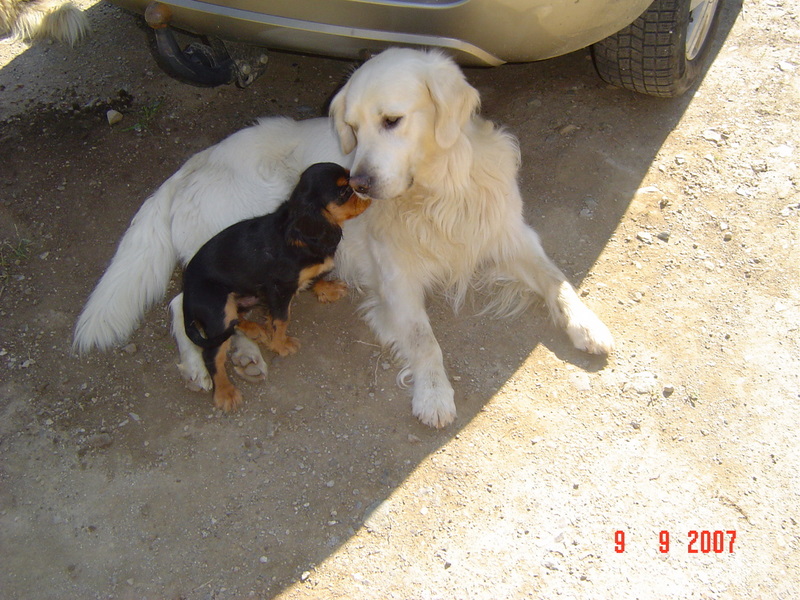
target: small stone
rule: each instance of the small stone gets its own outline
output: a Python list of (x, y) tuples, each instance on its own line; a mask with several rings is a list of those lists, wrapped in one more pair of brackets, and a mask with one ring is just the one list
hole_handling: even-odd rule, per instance
[(675, 389), (673, 385), (665, 385), (662, 390), (662, 393), (664, 397), (668, 397), (672, 395), (674, 393)]
[(731, 241), (733, 237), (732, 233), (728, 231), (723, 234), (723, 241)]
[(269, 558), (266, 556), (262, 556), (259, 558), (259, 562), (262, 564), (266, 564), (269, 562)]
[(713, 129), (707, 129), (702, 133), (702, 137), (706, 140), (719, 144), (723, 141), (723, 137), (720, 133)]
[(88, 438), (84, 444), (84, 448), (89, 449), (104, 449), (108, 448), (113, 444), (113, 440), (111, 436), (107, 433), (99, 433)]
[(661, 192), (657, 186), (651, 185), (647, 186), (637, 189), (636, 193), (637, 195), (642, 194), (657, 193), (661, 193)]
[(646, 244), (652, 244), (652, 236), (651, 234), (647, 232), (641, 231), (636, 234), (637, 239)]
[(107, 111), (106, 115), (108, 123), (112, 126), (120, 122), (123, 118), (123, 114), (113, 109)]
[(305, 571), (301, 574), (300, 578), (301, 582), (303, 582), (307, 581), (310, 577), (311, 574), (310, 571)]
[(656, 235), (656, 237), (660, 240), (666, 242), (668, 242), (671, 234), (668, 232), (661, 232)]
[(550, 559), (546, 559), (542, 562), (543, 566), (549, 570), (556, 571), (560, 570), (560, 566), (559, 565), (556, 561)]
[(565, 136), (570, 134), (573, 133), (579, 129), (579, 127), (573, 124), (568, 124), (560, 129), (559, 132), (561, 135)]
[(639, 394), (647, 394), (653, 392), (656, 386), (656, 375), (650, 372), (641, 372), (633, 375), (624, 387), (624, 389), (632, 389)]
[(134, 354), (136, 353), (138, 349), (135, 343), (131, 343), (123, 347), (122, 351), (127, 354)]
[(638, 430), (641, 428), (641, 424), (635, 421), (632, 421), (630, 424), (633, 429)]
[(421, 442), (421, 439), (417, 436), (413, 434), (408, 434), (407, 440), (411, 443), (417, 443)]

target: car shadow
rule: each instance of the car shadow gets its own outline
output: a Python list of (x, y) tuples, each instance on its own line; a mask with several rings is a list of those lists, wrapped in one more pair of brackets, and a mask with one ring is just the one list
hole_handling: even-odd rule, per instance
[[(5, 489), (0, 499), (3, 520), (18, 523), (6, 538), (15, 547), (0, 584), (15, 597), (152, 597), (209, 598), (224, 587), (232, 597), (276, 597), (340, 553), (365, 529), (384, 536), (394, 526), (385, 509), (397, 491), (485, 412), (500, 393), (527, 402), (548, 404), (558, 399), (536, 386), (537, 361), (563, 364), (564, 376), (606, 368), (606, 359), (578, 352), (537, 303), (515, 319), (488, 319), (466, 308), (456, 315), (442, 301), (431, 300), (429, 312), (456, 389), (459, 419), (444, 431), (429, 430), (411, 418), (408, 392), (396, 386), (397, 367), (356, 314), (357, 298), (322, 307), (304, 295), (296, 303), (292, 330), (305, 344), (296, 357), (272, 360), (268, 382), (241, 385), (247, 402), (239, 414), (227, 418), (213, 412), (209, 397), (187, 391), (178, 379), (164, 305), (153, 309), (125, 349), (79, 358), (70, 355), (71, 328), (80, 309), (141, 202), (189, 156), (264, 115), (315, 116), (350, 65), (342, 61), (273, 53), (269, 73), (246, 90), (190, 88), (159, 73), (148, 53), (139, 21), (104, 3), (89, 10), (95, 34), (74, 50), (45, 44), (22, 53), (1, 71), (3, 98), (16, 108), (3, 135), (4, 165), (11, 174), (1, 216), (32, 241), (38, 261), (22, 262), (0, 301), (4, 312), (3, 339), (18, 339), (31, 323), (47, 330), (53, 343), (36, 345), (36, 360), (15, 374), (2, 396)], [(648, 98), (607, 86), (596, 77), (587, 50), (541, 63), (466, 70), (467, 78), (481, 91), (483, 115), (508, 127), (520, 140), (522, 159), (520, 178), (528, 221), (540, 232), (545, 249), (601, 317), (623, 292), (589, 276), (636, 199), (659, 191), (641, 189), (664, 141), (679, 122), (695, 91), (675, 100)], [(710, 59), (715, 58), (739, 13), (739, 3), (725, 7)], [(484, 474), (443, 467), (443, 478), (479, 484)], [(66, 71), (72, 80), (96, 79), (87, 95), (72, 84), (53, 90)], [(104, 112), (113, 105), (126, 115), (121, 127), (107, 125)], [(504, 390), (520, 370), (528, 374), (529, 389)], [(42, 87), (41, 102), (16, 96), (25, 85)], [(31, 301), (29, 290), (54, 290)]]

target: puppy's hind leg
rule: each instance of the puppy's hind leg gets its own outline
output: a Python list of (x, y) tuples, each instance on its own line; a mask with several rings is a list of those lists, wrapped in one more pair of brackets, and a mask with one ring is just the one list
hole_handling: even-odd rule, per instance
[(206, 368), (202, 354), (201, 349), (189, 340), (185, 332), (183, 309), (183, 294), (181, 293), (174, 298), (169, 305), (172, 316), (172, 332), (178, 347), (180, 359), (177, 367), (188, 388), (193, 391), (210, 391), (213, 385), (212, 380)]
[(232, 384), (227, 375), (225, 366), (227, 353), (230, 345), (230, 339), (225, 341), (222, 345), (216, 348), (207, 348), (202, 351), (203, 357), (207, 366), (208, 370), (212, 377), (214, 385), (213, 399), (216, 407), (227, 413), (233, 412), (237, 410), (242, 401), (242, 396), (238, 389)]
[(510, 245), (506, 256), (500, 268), (544, 298), (554, 322), (565, 330), (576, 348), (594, 354), (610, 354), (614, 347), (613, 337), (606, 325), (582, 302), (574, 289), (560, 270), (549, 258), (543, 250), (538, 234), (528, 226), (520, 224), (519, 228), (509, 236), (507, 241)]

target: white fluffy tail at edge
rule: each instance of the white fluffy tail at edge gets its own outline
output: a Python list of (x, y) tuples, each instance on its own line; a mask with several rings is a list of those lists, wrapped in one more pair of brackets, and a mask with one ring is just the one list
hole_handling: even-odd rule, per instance
[(42, 39), (52, 39), (72, 46), (88, 35), (90, 28), (89, 19), (79, 8), (70, 2), (59, 0), (36, 0), (32, 1), (10, 0), (0, 0), (0, 29), (5, 29), (13, 38), (29, 40)]
[(136, 327), (149, 307), (162, 298), (171, 277), (176, 261), (176, 253), (172, 242), (170, 222), (170, 210), (171, 196), (168, 185), (164, 185), (149, 198), (139, 210), (121, 241), (111, 263), (93, 291), (76, 324), (72, 349), (80, 353), (86, 353), (94, 348), (105, 350), (124, 342)]

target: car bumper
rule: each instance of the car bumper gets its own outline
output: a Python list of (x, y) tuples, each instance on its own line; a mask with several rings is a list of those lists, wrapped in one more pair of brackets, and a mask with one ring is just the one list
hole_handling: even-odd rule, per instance
[[(590, 45), (620, 30), (635, 20), (649, 5), (652, 0), (595, 0), (583, 2), (572, 0), (436, 0), (401, 1), (325, 0), (227, 0), (223, 3), (192, 0), (167, 0), (160, 3), (168, 6), (172, 15), (170, 25), (191, 32), (269, 48), (348, 58), (362, 57), (391, 46), (423, 46), (444, 48), (463, 65), (495, 66), (507, 62), (527, 62), (559, 56)], [(111, 0), (116, 4), (142, 14), (151, 0)]]

